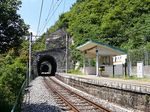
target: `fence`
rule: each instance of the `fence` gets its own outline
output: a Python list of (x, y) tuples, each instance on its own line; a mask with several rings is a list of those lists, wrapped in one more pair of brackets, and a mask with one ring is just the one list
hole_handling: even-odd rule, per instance
[(139, 49), (133, 50), (128, 51), (128, 64), (132, 65), (131, 66), (131, 75), (136, 75), (137, 73), (137, 62), (143, 62), (144, 67), (143, 65), (144, 75), (146, 77), (150, 77), (150, 51), (147, 50), (143, 48)]

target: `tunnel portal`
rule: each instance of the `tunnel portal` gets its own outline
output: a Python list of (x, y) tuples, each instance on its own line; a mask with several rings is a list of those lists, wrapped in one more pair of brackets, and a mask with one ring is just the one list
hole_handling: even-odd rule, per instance
[(57, 68), (57, 64), (55, 58), (49, 55), (43, 55), (42, 57), (41, 55), (37, 63), (37, 65), (38, 75), (41, 76), (54, 76), (56, 72)]

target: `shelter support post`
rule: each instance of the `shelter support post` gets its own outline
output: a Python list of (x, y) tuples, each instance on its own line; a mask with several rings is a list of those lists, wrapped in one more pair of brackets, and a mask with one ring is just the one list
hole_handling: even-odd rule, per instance
[(131, 76), (132, 70), (131, 66), (132, 68), (131, 61), (129, 61), (127, 65), (128, 69), (128, 75)]
[(113, 65), (113, 77), (114, 79), (115, 71), (115, 65)]
[(85, 59), (86, 61), (85, 57), (85, 53), (84, 51), (83, 58), (83, 70), (84, 74), (86, 74), (85, 71), (86, 67), (85, 69), (86, 66), (85, 65)]
[(99, 76), (99, 51), (96, 47), (96, 76)]
[(125, 59), (125, 77), (127, 77), (127, 59)]

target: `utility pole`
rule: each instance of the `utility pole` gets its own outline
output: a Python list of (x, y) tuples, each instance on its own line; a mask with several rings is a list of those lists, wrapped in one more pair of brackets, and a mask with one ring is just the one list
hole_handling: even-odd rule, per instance
[(66, 74), (68, 71), (68, 36), (66, 31)]
[(100, 49), (96, 48), (96, 76), (99, 76), (99, 50)]
[(29, 36), (29, 70), (28, 83), (31, 81), (31, 65), (32, 61), (31, 63), (32, 55), (32, 32)]

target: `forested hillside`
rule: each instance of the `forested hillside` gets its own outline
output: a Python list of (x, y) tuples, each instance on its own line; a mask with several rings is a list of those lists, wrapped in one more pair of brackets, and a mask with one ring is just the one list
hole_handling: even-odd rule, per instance
[(77, 3), (74, 4), (69, 12), (67, 12), (61, 15), (59, 19), (54, 26), (53, 26), (49, 29), (49, 33), (53, 32), (63, 27), (67, 29), (68, 32), (73, 39), (75, 43), (71, 48), (72, 53), (74, 58), (78, 58), (77, 54), (74, 51), (77, 46), (81, 44), (90, 39), (100, 41), (100, 42), (104, 42), (110, 45), (116, 46), (126, 50), (144, 48), (150, 49), (150, 1), (148, 0), (77, 0)]
[(119, 46), (127, 48), (136, 48), (140, 46), (144, 43), (145, 39), (148, 39), (150, 34), (150, 1), (148, 0), (78, 0), (78, 2), (72, 7), (71, 11), (61, 15), (59, 20), (54, 27), (59, 28), (63, 26), (63, 25), (67, 26), (69, 32), (74, 39), (77, 46), (78, 45), (82, 43), (89, 38), (94, 39), (105, 42), (112, 45)]

